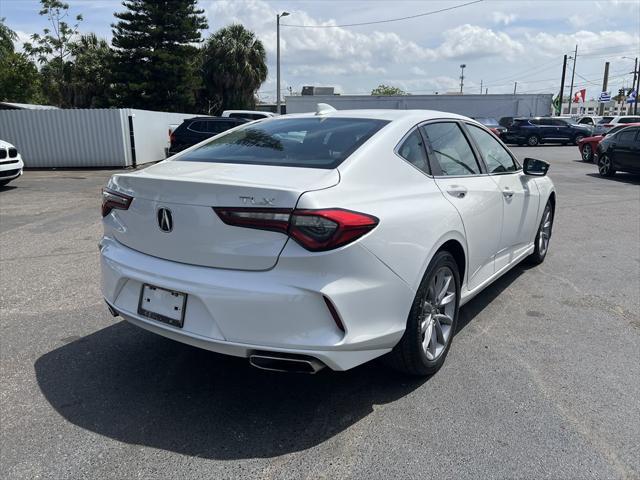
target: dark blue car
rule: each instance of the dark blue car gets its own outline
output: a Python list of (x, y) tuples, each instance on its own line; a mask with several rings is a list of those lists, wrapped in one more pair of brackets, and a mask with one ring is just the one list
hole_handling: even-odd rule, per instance
[(570, 143), (577, 145), (582, 138), (590, 136), (592, 131), (590, 127), (576, 124), (569, 119), (544, 117), (533, 117), (531, 118), (515, 118), (507, 130), (503, 135), (503, 140), (508, 143), (514, 143), (520, 145), (536, 146), (545, 143), (559, 143), (565, 145)]

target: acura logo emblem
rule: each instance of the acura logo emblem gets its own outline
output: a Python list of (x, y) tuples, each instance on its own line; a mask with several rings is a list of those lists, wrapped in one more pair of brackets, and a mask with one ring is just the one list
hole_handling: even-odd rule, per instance
[(173, 228), (173, 224), (172, 215), (170, 210), (166, 208), (160, 208), (157, 212), (157, 219), (159, 228), (164, 232), (171, 232)]

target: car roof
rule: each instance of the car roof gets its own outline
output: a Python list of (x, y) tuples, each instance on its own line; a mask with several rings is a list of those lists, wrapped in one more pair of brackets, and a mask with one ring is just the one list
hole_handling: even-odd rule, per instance
[(227, 117), (207, 116), (196, 116), (198, 117), (193, 117), (183, 120), (186, 121), (192, 121), (203, 120), (212, 121), (210, 120), (217, 121), (242, 121), (245, 119), (231, 118)]
[(471, 118), (452, 113), (433, 110), (405, 110), (383, 109), (357, 109), (355, 110), (338, 110), (326, 112), (319, 115), (313, 112), (297, 114), (289, 114), (279, 117), (283, 119), (290, 118), (306, 118), (320, 116), (324, 118), (352, 118), (375, 119), (391, 121), (398, 120), (414, 120), (418, 122), (434, 119), (461, 119), (468, 120)]

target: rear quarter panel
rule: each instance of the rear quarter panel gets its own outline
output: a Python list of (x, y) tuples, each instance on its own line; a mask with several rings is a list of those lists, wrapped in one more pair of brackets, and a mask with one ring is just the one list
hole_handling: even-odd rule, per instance
[(452, 238), (459, 241), (466, 252), (466, 244), (462, 222), (457, 211), (444, 197), (433, 179), (410, 164), (394, 153), (395, 146), (414, 125), (403, 123), (391, 124), (368, 142), (339, 167), (341, 181), (337, 186), (324, 190), (305, 193), (300, 198), (297, 208), (320, 208), (339, 207), (374, 215), (379, 219), (379, 225), (370, 233), (358, 241), (405, 282), (413, 291), (417, 290), (430, 260), (441, 245)]

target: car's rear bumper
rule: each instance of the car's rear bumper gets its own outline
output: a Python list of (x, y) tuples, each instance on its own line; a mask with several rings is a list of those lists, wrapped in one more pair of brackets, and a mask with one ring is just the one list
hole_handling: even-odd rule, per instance
[[(331, 252), (310, 255), (294, 242), (289, 242), (275, 268), (267, 271), (249, 271), (227, 270), (183, 264), (153, 257), (133, 250), (108, 237), (101, 241), (102, 289), (106, 302), (129, 322), (153, 332), (181, 342), (224, 354), (246, 357), (257, 351), (282, 352), (314, 357), (334, 370), (345, 370), (389, 352), (402, 336), (414, 293), (399, 277), (362, 246), (354, 245)], [(150, 319), (138, 313), (140, 291), (144, 283), (188, 294), (183, 328), (179, 328)], [(326, 299), (334, 306), (344, 327), (344, 333), (337, 325), (327, 305)]]

